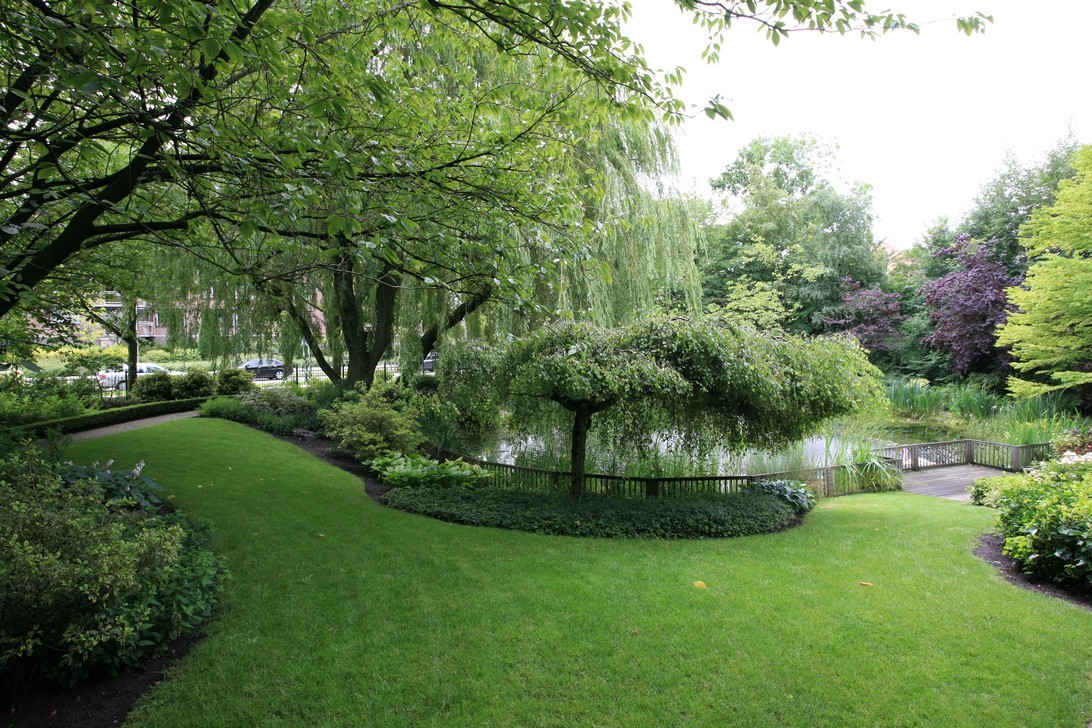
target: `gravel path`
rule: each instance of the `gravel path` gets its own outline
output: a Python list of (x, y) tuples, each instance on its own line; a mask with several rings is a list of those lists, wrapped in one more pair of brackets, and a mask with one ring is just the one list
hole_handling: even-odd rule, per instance
[(198, 411), (191, 411), (146, 418), (71, 434), (72, 440), (77, 441), (93, 439), (107, 435), (133, 430), (176, 420), (197, 417)]

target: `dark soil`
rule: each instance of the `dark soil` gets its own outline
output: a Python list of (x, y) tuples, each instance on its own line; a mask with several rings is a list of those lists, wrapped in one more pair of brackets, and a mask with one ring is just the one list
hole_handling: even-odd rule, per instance
[(1065, 600), (1092, 612), (1092, 590), (1064, 586), (1054, 582), (1037, 579), (1024, 573), (1013, 559), (1001, 552), (1004, 540), (999, 534), (989, 533), (982, 536), (975, 551), (975, 555), (993, 565), (1006, 581), (1026, 590)]
[[(171, 644), (166, 653), (149, 661), (140, 670), (129, 670), (115, 677), (97, 678), (72, 688), (42, 688), (6, 707), (6, 725), (15, 728), (66, 728), (76, 726), (83, 728), (107, 728), (120, 725), (141, 696), (161, 681), (172, 666), (201, 639), (200, 631), (196, 630)], [(1022, 588), (1066, 600), (1092, 611), (1092, 592), (1068, 590), (1054, 583), (1034, 580), (1021, 572), (1013, 560), (1001, 552), (1002, 539), (994, 534), (986, 534), (980, 541), (975, 554), (995, 566), (1006, 580)], [(279, 438), (297, 445), (314, 456), (361, 478), (369, 496), (377, 500), (390, 488), (376, 481), (362, 464), (338, 451), (334, 442), (323, 438), (305, 438), (286, 436)]]
[(199, 628), (173, 642), (164, 654), (148, 660), (141, 669), (128, 670), (115, 677), (106, 676), (95, 678), (70, 688), (48, 687), (37, 689), (19, 699), (15, 704), (6, 703), (3, 725), (24, 728), (50, 727), (55, 728), (104, 728), (121, 725), (139, 698), (163, 679), (167, 671), (201, 639)]

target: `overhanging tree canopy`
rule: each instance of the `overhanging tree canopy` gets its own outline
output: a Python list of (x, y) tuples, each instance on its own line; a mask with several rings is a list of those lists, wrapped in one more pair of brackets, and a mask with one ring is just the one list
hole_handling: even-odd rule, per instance
[[(374, 179), (411, 179), (427, 185), (436, 166), (394, 168), (374, 164), (370, 153), (339, 148), (346, 138), (331, 134), (328, 121), (346, 122), (388, 91), (380, 71), (397, 50), (381, 40), (405, 28), (410, 13), (431, 13), (433, 25), (454, 24), (476, 26), (502, 52), (518, 55), (539, 47), (605, 90), (602, 103), (624, 103), (643, 96), (670, 118), (684, 109), (619, 29), (628, 7), (584, 1), (530, 0), (518, 3), (489, 0), (358, 0), (354, 2), (256, 0), (241, 7), (235, 1), (120, 3), (107, 0), (62, 0), (58, 2), (4, 2), (0, 24), (0, 317), (33, 296), (33, 290), (62, 266), (77, 264), (80, 251), (128, 239), (173, 243), (171, 235), (202, 219), (257, 228), (262, 221), (230, 217), (256, 187), (263, 196), (270, 184), (316, 173), (359, 182)], [(775, 43), (795, 28), (872, 34), (914, 26), (899, 14), (866, 12), (860, 0), (771, 0), (705, 3), (679, 0), (680, 7), (697, 14), (715, 38), (709, 54), (715, 58), (720, 35), (739, 19), (760, 22)], [(308, 186), (283, 187), (286, 199), (306, 203)], [(363, 93), (348, 99), (337, 92), (350, 75)], [(981, 26), (980, 17), (958, 21), (967, 33)], [(707, 112), (725, 117), (729, 111), (714, 100)]]

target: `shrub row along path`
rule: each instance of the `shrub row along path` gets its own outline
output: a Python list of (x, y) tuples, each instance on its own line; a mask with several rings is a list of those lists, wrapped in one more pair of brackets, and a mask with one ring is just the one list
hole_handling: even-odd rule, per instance
[(71, 434), (71, 438), (75, 441), (90, 440), (100, 437), (129, 431), (177, 420), (190, 418), (198, 416), (198, 411), (194, 411), (170, 414), (146, 418)]
[(917, 471), (904, 471), (903, 476), (903, 491), (966, 502), (970, 501), (969, 487), (976, 479), (1005, 475), (1004, 471), (987, 467), (971, 465), (960, 465)]

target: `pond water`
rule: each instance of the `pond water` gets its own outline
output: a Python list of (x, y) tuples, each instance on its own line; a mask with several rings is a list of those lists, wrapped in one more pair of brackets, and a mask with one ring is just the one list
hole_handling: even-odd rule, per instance
[[(593, 429), (589, 436), (586, 468), (588, 472), (650, 476), (735, 474), (783, 472), (845, 462), (884, 445), (918, 443), (957, 439), (960, 435), (951, 429), (936, 425), (911, 422), (886, 423), (843, 423), (824, 435), (813, 437), (776, 453), (753, 450), (741, 452), (713, 452), (698, 458), (679, 452), (671, 437), (661, 438), (650, 454), (636, 462), (618, 457), (608, 443), (600, 442)], [(553, 470), (567, 470), (569, 466), (569, 432), (556, 432), (522, 436), (497, 434), (475, 445), (457, 449), (476, 458), (500, 463)]]

